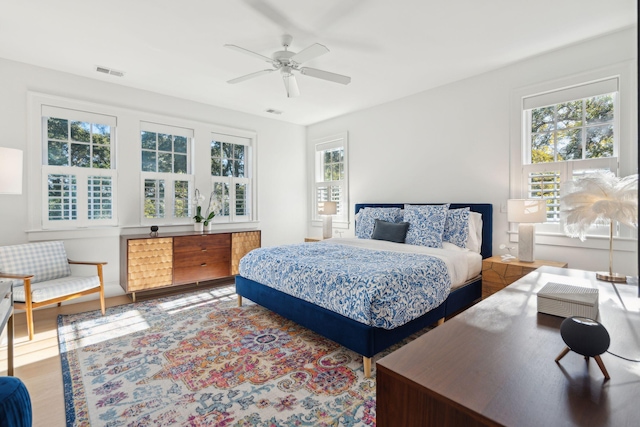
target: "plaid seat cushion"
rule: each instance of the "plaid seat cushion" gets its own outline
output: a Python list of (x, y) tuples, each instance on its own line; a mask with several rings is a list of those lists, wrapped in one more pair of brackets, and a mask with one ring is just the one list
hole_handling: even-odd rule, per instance
[(0, 271), (5, 273), (16, 274), (34, 275), (31, 281), (33, 283), (48, 281), (71, 275), (71, 271), (68, 261), (66, 252), (62, 241), (52, 241), (50, 242), (42, 242), (0, 247)]
[[(74, 276), (72, 277), (60, 278), (44, 282), (41, 282), (31, 285), (32, 295), (32, 302), (36, 303), (95, 288), (100, 286), (99, 276)], [(25, 302), (25, 296), (24, 287), (21, 280), (19, 285), (14, 284), (14, 301), (19, 302)]]

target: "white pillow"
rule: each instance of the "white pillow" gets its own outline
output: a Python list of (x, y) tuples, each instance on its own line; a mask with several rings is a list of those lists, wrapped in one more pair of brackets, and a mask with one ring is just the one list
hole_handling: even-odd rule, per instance
[(482, 242), (482, 215), (479, 213), (471, 211), (469, 218), (469, 230), (466, 244), (466, 248), (472, 251), (479, 253), (481, 252)]

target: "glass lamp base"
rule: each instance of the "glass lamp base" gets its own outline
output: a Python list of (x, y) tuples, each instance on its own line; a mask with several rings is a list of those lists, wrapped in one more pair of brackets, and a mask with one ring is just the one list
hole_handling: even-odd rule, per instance
[(599, 280), (610, 282), (621, 283), (626, 283), (627, 279), (625, 275), (623, 275), (616, 273), (612, 273), (600, 271), (601, 272), (596, 272), (596, 278)]

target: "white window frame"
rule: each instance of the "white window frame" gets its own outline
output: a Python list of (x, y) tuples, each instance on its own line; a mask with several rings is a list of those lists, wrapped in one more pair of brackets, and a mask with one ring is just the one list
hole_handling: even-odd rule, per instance
[[(211, 132), (208, 143), (210, 148), (212, 141), (218, 141), (218, 142), (245, 146), (245, 154), (244, 177), (222, 176), (217, 176), (213, 175), (209, 172), (212, 192), (216, 185), (227, 185), (228, 190), (228, 194), (223, 195), (223, 199), (228, 198), (229, 208), (229, 215), (224, 215), (224, 212), (218, 213), (211, 222), (215, 224), (222, 223), (243, 223), (257, 221), (257, 197), (255, 173), (256, 169), (256, 134), (252, 132), (248, 132), (235, 129), (216, 129)], [(246, 185), (246, 215), (237, 215), (235, 210), (236, 202), (236, 185)], [(212, 167), (211, 162), (212, 157), (210, 152), (209, 167), (210, 172)], [(209, 201), (208, 193), (203, 193), (206, 197), (205, 204)], [(220, 200), (223, 204), (225, 200)]]
[[(107, 113), (96, 112), (93, 108), (78, 103), (71, 108), (63, 103), (39, 98), (33, 108), (39, 109), (40, 137), (40, 169), (41, 173), (40, 186), (40, 195), (41, 227), (47, 230), (109, 226), (118, 226), (116, 150), (117, 118)], [(81, 121), (96, 124), (110, 125), (110, 169), (76, 167), (72, 166), (54, 166), (48, 165), (48, 121), (50, 117), (63, 119), (71, 121)], [(66, 175), (75, 176), (77, 184), (76, 208), (77, 219), (50, 220), (48, 206), (49, 201), (48, 186), (48, 175)], [(111, 219), (89, 219), (89, 190), (88, 179), (93, 176), (111, 178)]]
[[(146, 121), (140, 121), (140, 131), (138, 135), (138, 140), (140, 156), (140, 213), (141, 217), (140, 219), (141, 225), (158, 225), (181, 224), (189, 224), (193, 222), (194, 209), (193, 200), (195, 189), (195, 176), (193, 172), (193, 160), (194, 130), (186, 127)], [(141, 133), (144, 131), (158, 133), (169, 134), (175, 136), (183, 136), (187, 138), (187, 173), (152, 172), (148, 171), (142, 171), (142, 148)], [(165, 191), (165, 217), (146, 218), (145, 214), (145, 180), (164, 181)], [(187, 181), (189, 187), (188, 191), (189, 197), (189, 215), (186, 217), (174, 217), (175, 189), (175, 183), (178, 181)]]
[[(555, 92), (575, 90), (579, 91), (581, 86), (598, 83), (613, 78), (617, 78), (618, 88), (614, 133), (616, 141), (614, 145), (614, 157), (560, 162), (565, 164), (559, 171), (563, 178), (572, 175), (574, 169), (590, 169), (607, 168), (621, 176), (637, 173), (637, 165), (634, 161), (637, 157), (637, 124), (634, 119), (637, 115), (637, 106), (633, 101), (632, 93), (637, 93), (636, 71), (638, 67), (633, 61), (622, 63), (552, 81), (513, 90), (511, 94), (511, 119), (510, 187), (509, 198), (522, 198), (527, 196), (529, 171), (558, 170), (555, 163), (527, 165), (530, 154), (530, 146), (525, 144), (530, 124), (525, 113), (526, 109), (532, 108), (530, 103), (525, 104), (525, 99), (540, 96), (548, 96), (551, 104), (561, 103), (564, 99), (553, 98)], [(538, 224), (536, 228), (537, 243), (564, 246), (599, 248), (608, 248), (608, 235), (603, 235), (595, 228), (596, 235), (591, 232), (585, 243), (565, 235), (559, 224)], [(637, 230), (622, 226), (614, 240), (614, 248), (618, 250), (634, 250), (637, 237)], [(517, 241), (517, 224), (509, 224), (510, 241)], [(588, 93), (584, 96), (576, 96), (576, 99), (589, 97)]]
[[(311, 188), (310, 215), (312, 225), (322, 227), (322, 217), (318, 212), (318, 192), (321, 187), (332, 186), (337, 186), (341, 187), (341, 196), (338, 201), (338, 213), (333, 216), (332, 222), (335, 228), (348, 228), (350, 215), (349, 196), (349, 173), (348, 132), (341, 133), (316, 139), (311, 142), (314, 148), (313, 159), (314, 165), (312, 189)], [(323, 160), (323, 152), (329, 150), (341, 147), (344, 149), (344, 179), (336, 181), (324, 181)]]

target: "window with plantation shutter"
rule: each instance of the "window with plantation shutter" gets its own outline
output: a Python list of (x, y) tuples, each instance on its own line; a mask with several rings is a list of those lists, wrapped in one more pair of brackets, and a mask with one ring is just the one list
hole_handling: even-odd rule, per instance
[[(598, 171), (609, 171), (618, 174), (618, 78), (616, 77), (526, 97), (522, 101), (523, 127), (522, 198), (544, 198), (547, 204), (547, 223), (538, 226), (538, 231), (560, 232), (560, 198), (562, 194), (562, 184), (579, 176)], [(592, 234), (600, 234), (604, 232), (595, 227)]]
[(150, 122), (141, 122), (140, 127), (141, 170), (142, 186), (142, 224), (165, 224), (190, 222), (193, 215), (190, 196), (194, 193), (194, 176), (192, 171), (191, 158), (192, 142), (194, 131), (186, 128)]
[(312, 221), (319, 221), (322, 219), (318, 212), (318, 202), (332, 201), (337, 203), (337, 212), (333, 219), (334, 224), (344, 223), (348, 223), (348, 152), (347, 133), (337, 135), (320, 139), (314, 141), (315, 151), (315, 168), (314, 172), (315, 178), (312, 205)]
[(42, 104), (41, 108), (42, 130), (42, 177), (43, 211), (42, 223), (44, 229), (117, 225), (115, 152), (116, 118), (112, 116), (85, 111), (75, 110)]
[(253, 180), (253, 151), (254, 139), (251, 135), (212, 133), (210, 144), (211, 166), (211, 178), (214, 198), (219, 202), (220, 210), (216, 215), (213, 222), (247, 222), (255, 219), (254, 205), (255, 199)]

